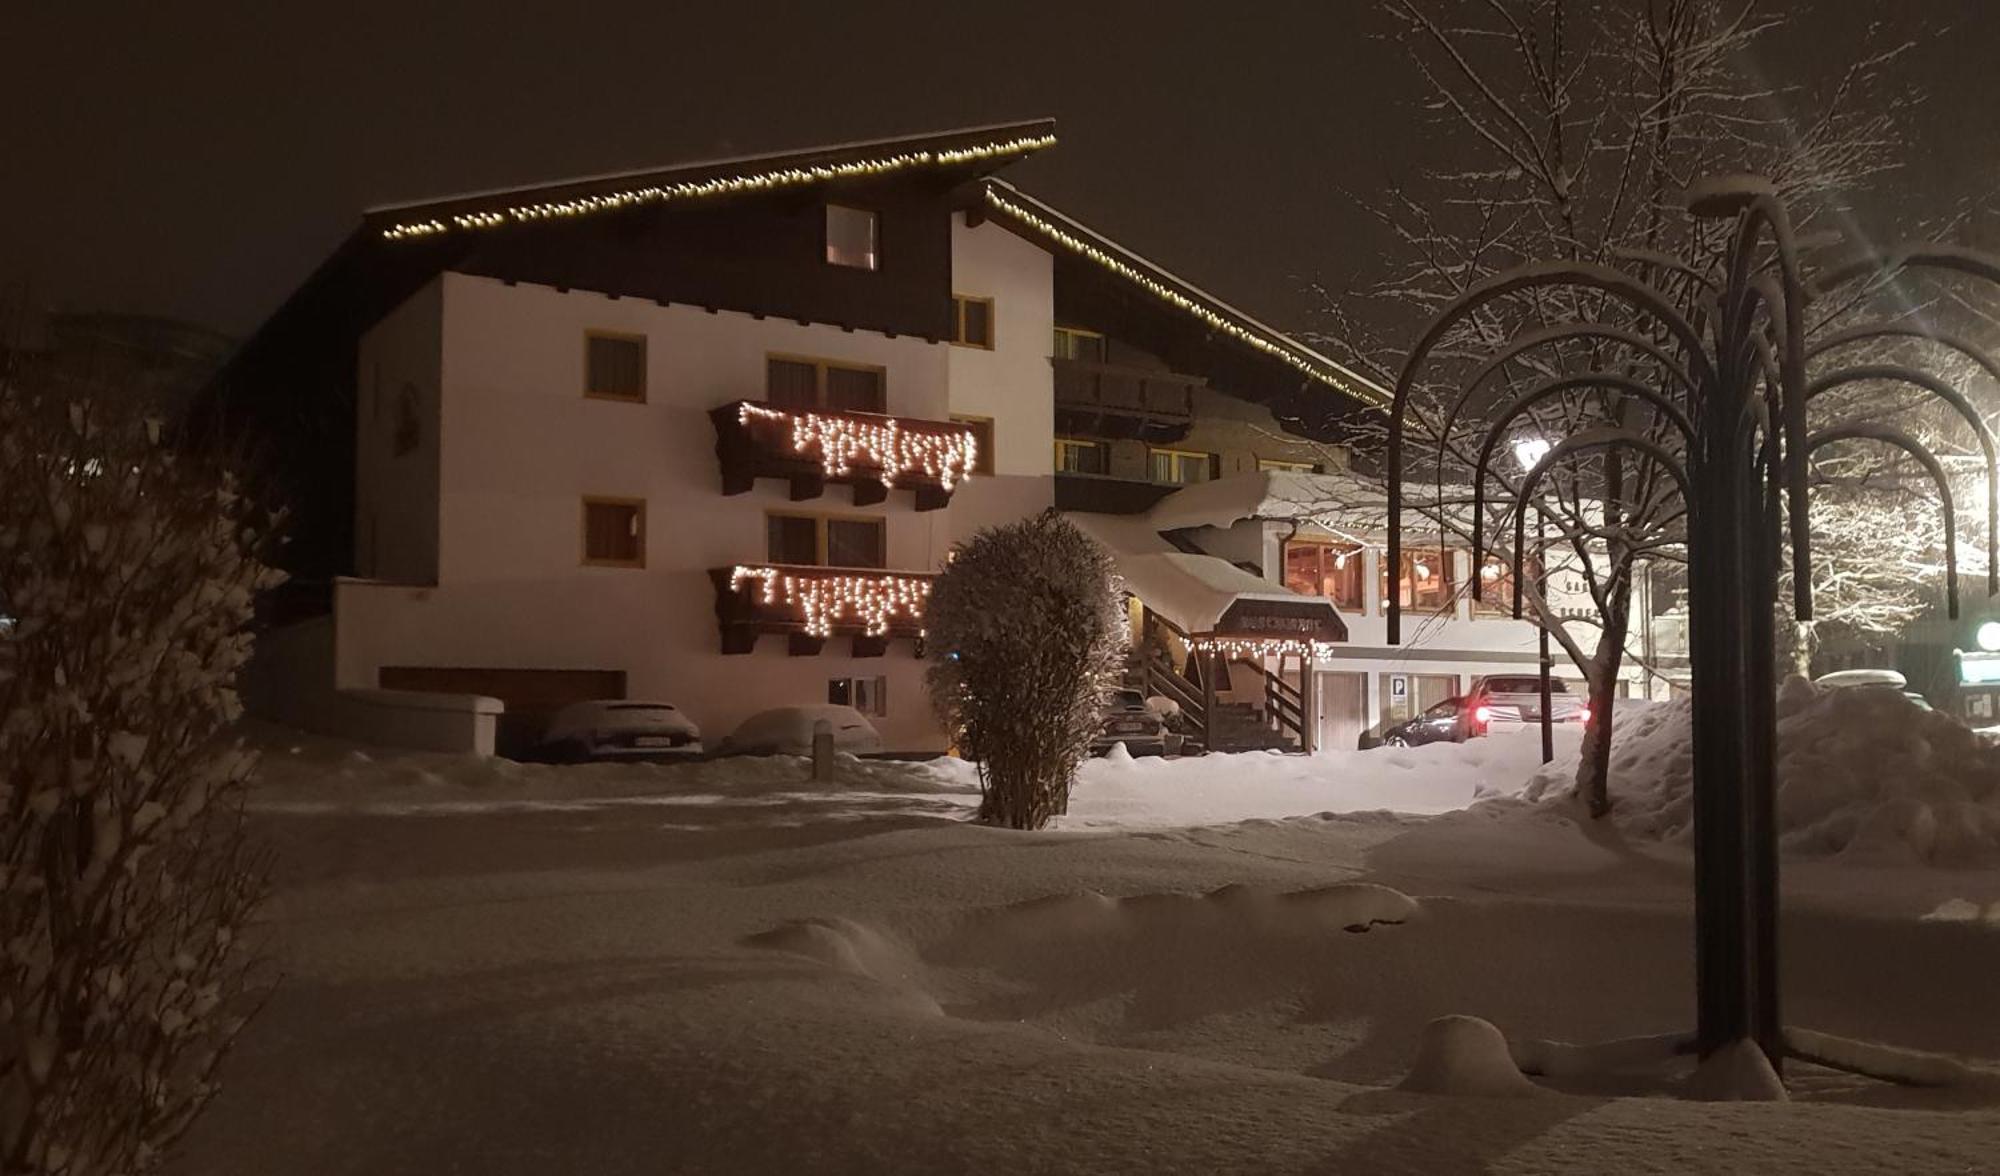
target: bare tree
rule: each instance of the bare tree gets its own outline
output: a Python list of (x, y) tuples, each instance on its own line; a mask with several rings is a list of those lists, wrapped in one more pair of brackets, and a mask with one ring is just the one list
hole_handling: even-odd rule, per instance
[(1116, 682), (1127, 633), (1108, 553), (1053, 509), (1029, 520), (984, 530), (958, 549), (935, 585), (926, 612), (926, 640), (933, 661), (926, 678), (933, 704), (963, 753), (979, 762), (984, 790), (980, 819), (1020, 829), (1040, 829), (1050, 817), (1066, 812), (1074, 774), (1099, 728), (1104, 692)]
[(244, 924), (262, 891), (262, 862), (245, 841), (240, 797), (251, 760), (227, 733), (240, 712), (231, 683), (248, 653), (252, 596), (275, 579), (253, 555), (258, 527), (223, 474), (161, 446), (159, 424), (100, 402), (31, 393), (0, 374), (0, 647), (0, 993), (0, 1170), (73, 1176), (150, 1170), (212, 1095), (218, 1063), (258, 998)]
[[(1757, 0), (1484, 0), (1480, 3), (1385, 0), (1413, 68), (1424, 78), (1453, 163), (1371, 206), (1401, 247), (1396, 270), (1377, 284), (1333, 300), (1331, 346), (1347, 342), (1353, 362), (1402, 352), (1376, 346), (1364, 323), (1386, 306), (1419, 323), (1499, 272), (1533, 261), (1618, 265), (1676, 285), (1691, 309), (1706, 300), (1703, 275), (1722, 250), (1724, 228), (1685, 216), (1679, 196), (1701, 176), (1750, 171), (1769, 176), (1804, 224), (1837, 210), (1843, 197), (1892, 165), (1901, 98), (1884, 94), (1883, 68), (1904, 46), (1869, 54), (1815, 92), (1779, 89), (1743, 68), (1753, 48), (1788, 22), (1778, 5)], [(1671, 448), (1679, 443), (1669, 415), (1655, 402), (1663, 374), (1649, 330), (1610, 300), (1566, 289), (1529, 291), (1491, 306), (1444, 341), (1433, 357), (1443, 376), (1412, 390), (1409, 465), (1428, 486), (1407, 499), (1443, 543), (1481, 540), (1486, 550), (1568, 568), (1586, 587), (1594, 616), (1561, 616), (1536, 578), (1523, 577), (1522, 608), (1550, 633), (1589, 686), (1591, 711), (1577, 785), (1593, 815), (1608, 811), (1609, 735), (1621, 667), (1629, 654), (1635, 584), (1652, 568), (1680, 559), (1683, 509), (1658, 463), (1626, 450), (1600, 450), (1563, 460), (1539, 482), (1532, 502), (1518, 500), (1531, 460), (1559, 441), (1605, 426), (1639, 430)], [(1498, 345), (1541, 327), (1582, 320), (1602, 330), (1486, 365)], [(1518, 513), (1530, 551), (1515, 551), (1513, 524)]]

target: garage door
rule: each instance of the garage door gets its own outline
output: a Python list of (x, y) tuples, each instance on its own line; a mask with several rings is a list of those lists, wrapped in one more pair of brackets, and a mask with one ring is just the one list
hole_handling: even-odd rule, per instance
[(496, 751), (503, 755), (518, 755), (535, 745), (553, 712), (573, 701), (626, 698), (626, 676), (624, 671), (392, 666), (379, 669), (377, 682), (381, 688), (431, 692), (478, 694), (499, 698), (507, 705), (496, 734)]

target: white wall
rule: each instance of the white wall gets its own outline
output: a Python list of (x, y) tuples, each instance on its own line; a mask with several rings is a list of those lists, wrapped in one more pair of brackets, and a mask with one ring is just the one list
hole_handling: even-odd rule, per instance
[[(901, 642), (880, 658), (852, 658), (848, 638), (832, 638), (819, 657), (789, 657), (782, 637), (765, 637), (751, 655), (722, 656), (708, 569), (766, 559), (766, 511), (882, 517), (891, 570), (935, 571), (969, 519), (1016, 518), (1050, 502), (1046, 290), (1039, 311), (1018, 285), (1032, 283), (1029, 261), (995, 240), (989, 251), (1007, 263), (993, 284), (1002, 345), (992, 353), (864, 332), (447, 274), (440, 282), (442, 321), (440, 538), (435, 587), (345, 582), (339, 590), (336, 678), (343, 687), (373, 687), (385, 665), (624, 671), (630, 695), (673, 700), (716, 740), (753, 712), (773, 706), (826, 702), (829, 678), (888, 677), (889, 715), (875, 720), (891, 748), (941, 747), (921, 683), (922, 665)], [(955, 411), (995, 417), (1002, 468), (1024, 473), (963, 484), (949, 510), (918, 513), (909, 490), (894, 490), (885, 503), (856, 508), (846, 486), (830, 486), (821, 498), (793, 504), (783, 482), (762, 481), (746, 495), (723, 496), (708, 410), (731, 400), (763, 398), (766, 356), (776, 352), (885, 367), (888, 408), (895, 415), (941, 420)], [(646, 567), (639, 569), (581, 566), (581, 498), (589, 494), (646, 500)], [(624, 403), (583, 397), (585, 331), (593, 328), (647, 337), (647, 403)], [(1026, 394), (1044, 423), (1018, 426), (1016, 402), (997, 383), (1035, 369), (1041, 381)], [(974, 374), (988, 366), (961, 403), (950, 385), (955, 364)], [(1030, 452), (1041, 463), (1025, 476)]]
[[(357, 364), (355, 567), (367, 576), (410, 583), (435, 583), (438, 573), (439, 426), (442, 345), (443, 279), (433, 281), (361, 336)], [(415, 439), (415, 448), (398, 453), (399, 440)]]

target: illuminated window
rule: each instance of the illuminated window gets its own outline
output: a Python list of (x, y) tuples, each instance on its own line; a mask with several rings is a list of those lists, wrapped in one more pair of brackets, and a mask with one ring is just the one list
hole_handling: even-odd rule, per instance
[(994, 332), (993, 328), (994, 306), (993, 299), (954, 295), (952, 299), (954, 324), (953, 342), (960, 345), (988, 349), (994, 348)]
[(1216, 456), (1210, 453), (1156, 448), (1150, 451), (1150, 475), (1153, 482), (1185, 485), (1207, 481), (1216, 476)]
[(646, 341), (644, 337), (592, 331), (586, 333), (586, 368), (585, 395), (594, 398), (644, 402), (646, 398)]
[(1073, 327), (1055, 327), (1054, 332), (1053, 355), (1060, 359), (1102, 363), (1106, 361), (1106, 338), (1101, 333)]
[(1339, 609), (1353, 611), (1364, 610), (1364, 556), (1362, 547), (1355, 543), (1297, 540), (1284, 543), (1284, 583), (1288, 589), (1306, 596), (1321, 596), (1332, 600)]
[(1109, 473), (1108, 446), (1102, 442), (1065, 438), (1056, 438), (1054, 443), (1055, 449), (1055, 471), (1061, 473), (1103, 475)]
[(886, 412), (886, 372), (883, 368), (846, 364), (818, 359), (768, 356), (766, 400), (773, 407), (791, 410), (825, 409), (879, 414)]
[[(1480, 564), (1481, 598), (1474, 605), (1475, 611), (1482, 614), (1511, 616), (1514, 580), (1511, 561), (1489, 554)], [(1531, 555), (1525, 562), (1525, 587), (1532, 589), (1540, 575), (1540, 564)]]
[[(1450, 605), (1454, 591), (1451, 561), (1455, 553), (1434, 549), (1420, 549), (1402, 552), (1398, 585), (1401, 607), (1426, 611), (1441, 611)], [(1385, 606), (1390, 588), (1386, 559), (1380, 584)]]
[(992, 418), (953, 414), (950, 419), (955, 422), (967, 425), (972, 429), (977, 449), (973, 469), (974, 473), (991, 475), (994, 471), (994, 423)]
[(643, 567), (645, 562), (645, 505), (643, 499), (585, 498), (583, 502), (583, 563), (590, 565), (635, 568)]
[(829, 264), (872, 271), (878, 269), (877, 235), (878, 221), (877, 214), (871, 211), (830, 204), (826, 208), (826, 259)]
[(878, 569), (886, 567), (886, 529), (883, 519), (854, 517), (845, 518), (803, 514), (772, 514), (767, 517), (767, 557), (772, 563), (795, 565)]

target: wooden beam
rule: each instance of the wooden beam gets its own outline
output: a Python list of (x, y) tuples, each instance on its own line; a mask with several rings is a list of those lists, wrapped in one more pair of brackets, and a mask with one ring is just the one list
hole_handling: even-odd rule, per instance
[(823, 651), (825, 639), (798, 632), (788, 634), (788, 654), (795, 657), (808, 656), (817, 656)]
[(823, 474), (794, 474), (788, 478), (790, 500), (796, 502), (818, 498), (824, 494), (826, 482)]
[(889, 487), (881, 482), (868, 479), (852, 482), (852, 501), (855, 506), (869, 506), (878, 504), (886, 500), (889, 494)]
[(877, 658), (886, 655), (888, 640), (887, 636), (877, 637), (858, 635), (852, 638), (851, 656), (855, 658)]

